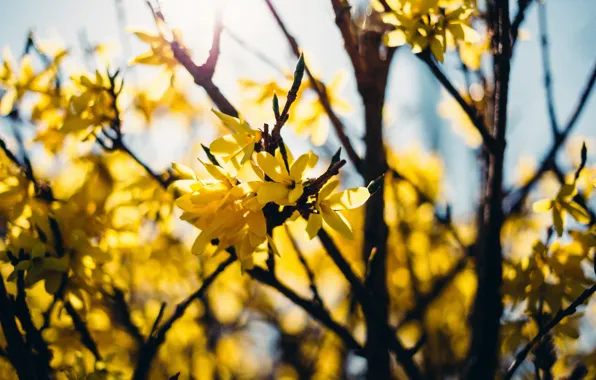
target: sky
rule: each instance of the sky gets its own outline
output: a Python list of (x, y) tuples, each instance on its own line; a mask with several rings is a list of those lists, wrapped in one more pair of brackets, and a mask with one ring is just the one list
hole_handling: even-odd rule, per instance
[[(90, 42), (106, 42), (116, 45), (116, 63), (122, 66), (129, 58), (143, 51), (144, 46), (123, 30), (123, 26), (153, 30), (153, 20), (144, 0), (0, 0), (3, 10), (0, 14), (0, 47), (9, 46), (16, 56), (22, 51), (28, 30), (33, 29), (39, 37), (60, 41), (76, 54), (80, 54), (80, 40), (83, 33)], [(390, 121), (387, 126), (388, 142), (399, 150), (415, 145), (432, 146), (429, 132), (440, 137), (440, 149), (447, 170), (446, 193), (456, 215), (470, 212), (470, 197), (476, 196), (475, 152), (466, 146), (445, 121), (437, 117), (436, 108), (442, 96), (440, 86), (423, 64), (406, 49), (401, 49), (397, 54), (392, 68), (386, 106)], [(224, 24), (250, 46), (270, 58), (276, 66), (290, 70), (296, 61), (262, 0), (164, 0), (162, 4), (169, 23), (182, 30), (185, 43), (191, 48), (195, 62), (202, 62), (208, 53), (216, 8), (225, 3)], [(537, 6), (531, 6), (522, 27), (529, 40), (520, 41), (516, 49), (512, 65), (506, 164), (506, 182), (512, 184), (520, 157), (533, 157), (538, 160), (550, 145), (550, 131), (543, 87), (537, 24)], [(549, 25), (555, 101), (560, 125), (564, 125), (596, 60), (596, 0), (548, 0), (547, 17)], [(281, 16), (304, 50), (310, 67), (327, 83), (340, 71), (346, 71), (348, 79), (342, 94), (354, 107), (354, 112), (343, 118), (354, 141), (363, 135), (362, 108), (356, 90), (349, 61), (342, 47), (329, 2), (322, 0), (273, 0)], [(241, 44), (224, 34), (221, 54), (214, 81), (235, 104), (242, 98), (237, 81), (240, 77), (262, 80), (281, 75), (253, 55)], [(183, 143), (187, 136), (174, 134), (165, 127), (157, 130), (151, 140), (158, 148), (142, 149), (146, 141), (141, 137), (131, 144), (141, 149), (141, 156), (152, 160), (156, 168), (166, 167), (174, 158), (175, 149), (165, 149), (164, 141), (173, 146)], [(596, 95), (589, 100), (575, 130), (577, 134), (596, 139)], [(456, 56), (448, 56), (443, 67), (456, 85), (463, 83)], [(142, 82), (149, 80), (142, 70), (130, 74), (133, 81)], [(570, 163), (564, 151), (559, 158), (563, 164)], [(329, 144), (334, 148), (339, 145), (332, 135)], [(512, 15), (516, 12), (516, 1), (512, 1)]]

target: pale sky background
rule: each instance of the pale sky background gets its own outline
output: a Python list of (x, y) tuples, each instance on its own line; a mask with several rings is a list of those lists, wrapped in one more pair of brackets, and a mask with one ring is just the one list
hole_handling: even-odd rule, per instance
[[(457, 214), (469, 212), (477, 187), (473, 161), (475, 155), (437, 114), (436, 107), (442, 96), (439, 85), (421, 62), (405, 48), (400, 50), (394, 60), (386, 106), (391, 120), (387, 125), (388, 142), (402, 149), (414, 144), (430, 146), (429, 131), (440, 138), (440, 149), (448, 171), (446, 194)], [(105, 42), (117, 45), (123, 40), (123, 32), (117, 16), (117, 4), (123, 6), (127, 26), (154, 30), (152, 18), (144, 0), (0, 0), (0, 46), (9, 46), (16, 56), (22, 51), (28, 30), (33, 28), (40, 38), (58, 39), (75, 53), (81, 55), (80, 36), (83, 31), (91, 42)], [(170, 24), (182, 30), (185, 41), (194, 53), (195, 62), (202, 62), (210, 47), (211, 33), (216, 6), (226, 3), (224, 22), (231, 30), (283, 68), (292, 68), (296, 60), (262, 0), (164, 0), (163, 7)], [(519, 42), (514, 55), (511, 84), (506, 178), (509, 184), (515, 177), (515, 166), (521, 156), (539, 157), (550, 145), (550, 132), (542, 83), (542, 70), (538, 45), (537, 6), (531, 6), (522, 28), (530, 35), (530, 40)], [(596, 60), (596, 0), (548, 0), (548, 15), (556, 104), (561, 126), (565, 123)], [(354, 140), (363, 135), (361, 107), (347, 56), (343, 50), (329, 1), (321, 0), (275, 0), (275, 6), (305, 52), (312, 69), (328, 83), (340, 69), (348, 73), (343, 95), (354, 107), (354, 112), (343, 118)], [(240, 97), (237, 78), (265, 79), (280, 75), (224, 34), (222, 52), (214, 80), (233, 103), (238, 104)], [(132, 146), (157, 169), (164, 168), (179, 156), (179, 147), (188, 137), (164, 125), (156, 128), (149, 140), (141, 136), (131, 136)], [(577, 134), (596, 138), (596, 96), (592, 96), (575, 130)], [(121, 64), (146, 48), (131, 35), (126, 33), (126, 45), (117, 52), (116, 62)], [(448, 56), (444, 66), (453, 82), (463, 83), (458, 62), (454, 56)], [(147, 82), (152, 77), (141, 70), (127, 76), (128, 81)], [(339, 147), (333, 135), (329, 144), (332, 149)], [(512, 15), (517, 12), (516, 1), (512, 1)], [(305, 147), (304, 139), (299, 137), (297, 145)], [(564, 152), (559, 158), (566, 163)]]

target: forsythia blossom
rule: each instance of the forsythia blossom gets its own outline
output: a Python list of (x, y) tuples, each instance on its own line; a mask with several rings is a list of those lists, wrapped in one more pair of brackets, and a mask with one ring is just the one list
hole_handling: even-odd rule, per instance
[(444, 56), (449, 41), (459, 41), (469, 43), (476, 43), (479, 39), (477, 32), (469, 25), (470, 17), (475, 11), (473, 1), (459, 0), (390, 0), (386, 2), (391, 10), (386, 10), (384, 5), (376, 0), (372, 3), (375, 10), (382, 13), (382, 19), (386, 24), (391, 25), (394, 29), (387, 32), (384, 37), (385, 43), (392, 47), (409, 44), (414, 53), (419, 53), (429, 47), (435, 57), (438, 61), (443, 62)]
[(311, 152), (302, 155), (295, 159), (284, 144), (268, 151), (263, 148), (270, 145), (274, 137), (259, 130), (251, 129), (242, 118), (236, 118), (215, 111), (216, 115), (234, 132), (217, 139), (210, 145), (209, 153), (212, 163), (201, 162), (210, 176), (201, 179), (191, 168), (178, 164), (172, 164), (178, 179), (172, 186), (179, 195), (175, 204), (184, 211), (181, 218), (201, 230), (192, 247), (193, 254), (201, 254), (211, 242), (218, 244), (219, 250), (233, 247), (244, 269), (250, 269), (253, 265), (253, 253), (266, 243), (275, 251), (271, 238), (273, 229), (301, 214), (308, 221), (307, 233), (312, 238), (322, 226), (323, 222), (346, 238), (352, 238), (352, 231), (347, 220), (337, 211), (355, 208), (364, 204), (370, 195), (368, 189), (363, 187), (330, 194), (340, 183), (336, 180), (330, 180), (346, 161), (334, 162), (327, 171), (317, 178), (308, 178), (304, 175), (317, 164), (318, 157)]

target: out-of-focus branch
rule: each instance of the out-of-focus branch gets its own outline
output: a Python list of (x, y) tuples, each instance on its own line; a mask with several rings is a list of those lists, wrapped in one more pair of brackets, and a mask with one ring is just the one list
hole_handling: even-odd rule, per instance
[(150, 370), (151, 364), (161, 345), (165, 341), (166, 335), (176, 321), (182, 317), (189, 306), (196, 300), (204, 297), (208, 288), (223, 271), (235, 261), (235, 256), (230, 256), (218, 266), (212, 274), (205, 278), (201, 286), (193, 293), (183, 301), (177, 305), (173, 314), (157, 329), (157, 322), (154, 330), (140, 350), (139, 357), (133, 376), (133, 380), (139, 380), (146, 379)]
[(423, 379), (420, 371), (409, 352), (401, 343), (396, 335), (396, 331), (388, 325), (387, 321), (382, 318), (382, 314), (380, 308), (383, 305), (377, 305), (375, 299), (353, 271), (350, 265), (345, 259), (329, 235), (322, 229), (318, 233), (319, 239), (329, 255), (341, 271), (350, 284), (365, 313), (371, 316), (378, 324), (377, 328), (383, 332), (390, 349), (395, 352), (396, 358), (408, 375), (410, 379)]
[(552, 83), (552, 75), (549, 52), (549, 46), (547, 22), (546, 3), (541, 1), (538, 6), (539, 8), (539, 23), (541, 48), (544, 84), (547, 105), (551, 126), (552, 134), (555, 140), (556, 140), (560, 132), (559, 131), (558, 123), (555, 109), (553, 88)]
[(587, 289), (575, 300), (567, 307), (559, 311), (553, 318), (522, 350), (517, 353), (513, 362), (504, 377), (505, 380), (508, 380), (512, 378), (518, 368), (523, 362), (533, 347), (547, 334), (558, 324), (565, 318), (572, 315), (576, 312), (578, 307), (584, 304), (596, 291), (596, 284)]
[(111, 302), (111, 309), (115, 314), (115, 319), (124, 328), (140, 347), (144, 344), (144, 339), (139, 329), (132, 321), (130, 307), (126, 301), (124, 292), (120, 288), (114, 287), (111, 293), (107, 291), (103, 291), (104, 297)]
[[(215, 23), (212, 44), (208, 58), (204, 64), (200, 65), (195, 64), (188, 52), (178, 41), (174, 40), (170, 44), (174, 56), (193, 78), (194, 82), (205, 90), (207, 94), (220, 111), (226, 114), (234, 117), (238, 117), (238, 113), (236, 109), (222, 93), (212, 80), (220, 53), (221, 32), (223, 31), (222, 14), (219, 10)], [(155, 10), (148, 0), (147, 4), (151, 10), (155, 18), (160, 20), (166, 22), (162, 13)]]
[(450, 271), (442, 277), (436, 280), (433, 285), (431, 290), (427, 293), (421, 294), (419, 299), (412, 309), (407, 312), (397, 326), (397, 329), (414, 320), (421, 319), (425, 312), (433, 301), (440, 296), (445, 289), (453, 280), (460, 273), (465, 269), (468, 261), (466, 257), (460, 259)]
[(70, 301), (64, 300), (64, 306), (67, 312), (72, 319), (74, 328), (79, 332), (81, 341), (86, 348), (92, 353), (97, 361), (101, 361), (102, 357), (98, 349), (97, 345), (90, 332), (86, 324), (76, 310)]
[(51, 201), (55, 200), (52, 192), (50, 187), (45, 183), (37, 180), (34, 175), (31, 164), (28, 160), (24, 163), (21, 163), (16, 156), (8, 147), (4, 139), (0, 136), (0, 149), (2, 150), (9, 160), (13, 162), (31, 183), (33, 183), (36, 194), (40, 199), (47, 201)]
[(6, 355), (13, 366), (19, 377), (23, 379), (34, 378), (34, 369), (31, 362), (30, 354), (27, 349), (23, 338), (16, 323), (15, 316), (15, 311), (13, 299), (9, 295), (6, 289), (2, 276), (0, 274), (0, 325), (6, 341), (7, 342)]
[(36, 363), (35, 372), (43, 377), (51, 372), (50, 362), (52, 356), (47, 344), (44, 340), (40, 331), (33, 322), (29, 307), (26, 301), (26, 294), (24, 272), (20, 271), (17, 276), (17, 296), (15, 302), (15, 313), (25, 333), (27, 346), (32, 350), (32, 354)]
[(431, 71), (447, 91), (458, 103), (462, 108), (480, 134), (487, 149), (492, 153), (500, 149), (504, 147), (499, 147), (494, 137), (490, 135), (483, 118), (475, 107), (467, 102), (434, 61), (428, 50), (418, 55), (428, 66)]
[(320, 295), (315, 279), (315, 275), (313, 271), (308, 264), (305, 257), (293, 236), (288, 226), (284, 225), (286, 233), (291, 243), (293, 248), (297, 254), (298, 258), (302, 265), (306, 273), (309, 280), (309, 286), (313, 294), (313, 300), (321, 305), (321, 307), (325, 308), (324, 303)]
[(280, 68), (280, 66), (273, 61), (273, 60), (258, 49), (250, 44), (242, 38), (235, 32), (228, 27), (224, 27), (225, 33), (235, 41), (241, 47), (256, 57), (264, 63), (278, 72), (283, 76), (291, 80), (291, 75)]
[(275, 289), (300, 307), (314, 318), (339, 336), (349, 349), (362, 350), (362, 346), (356, 341), (348, 330), (332, 319), (329, 313), (318, 303), (304, 299), (298, 295), (292, 290), (284, 285), (270, 272), (258, 267), (246, 271), (252, 278)]
[[(344, 149), (357, 170), (362, 174), (362, 163), (360, 158), (349, 139), (345, 133), (345, 127), (337, 115), (332, 108), (327, 93), (325, 85), (319, 80), (315, 78), (307, 65), (305, 65), (305, 70), (309, 78), (312, 87), (318, 95), (321, 104), (325, 110)], [(292, 36), (270, 0), (265, 0), (267, 6), (289, 43), (293, 53), (297, 58), (300, 57), (300, 49), (296, 39)]]
[(360, 54), (359, 48), (359, 44), (355, 27), (350, 14), (351, 7), (347, 0), (331, 0), (332, 5), (335, 15), (335, 22), (342, 36), (344, 43), (344, 47), (352, 63), (356, 76), (360, 76), (366, 70), (365, 63)]
[[(439, 214), (435, 208), (434, 216), (436, 220), (448, 230), (451, 234), (460, 248), (461, 248), (465, 255), (467, 248), (459, 234), (450, 218)], [(396, 179), (406, 181), (412, 186), (416, 193), (419, 199), (424, 203), (428, 203), (433, 204), (433, 200), (423, 191), (411, 180), (395, 169), (390, 169), (392, 174)]]
[(518, 39), (519, 35), (519, 29), (525, 18), (526, 12), (529, 6), (532, 4), (533, 0), (518, 0), (518, 10), (511, 24), (511, 29), (510, 33), (511, 37), (511, 51), (512, 51)]
[(562, 147), (574, 128), (584, 108), (596, 82), (596, 62), (592, 70), (589, 78), (583, 90), (579, 100), (563, 131), (558, 135), (549, 151), (543, 159), (537, 171), (532, 177), (524, 186), (510, 194), (504, 202), (506, 206), (505, 210), (507, 215), (520, 211), (529, 193), (543, 175), (550, 170), (555, 162), (558, 151)]
[(482, 215), (478, 238), (476, 242), (476, 270), (478, 286), (470, 322), (472, 339), (467, 360), (465, 379), (489, 379), (495, 377), (499, 360), (499, 338), (500, 320), (503, 309), (501, 294), (502, 272), (502, 257), (501, 232), (504, 220), (503, 205), (503, 184), (510, 73), (511, 65), (511, 30), (508, 0), (488, 0), (487, 6), (489, 32), (492, 36), (491, 46), (494, 53), (493, 65), (494, 91), (494, 111), (492, 117), (492, 127), (497, 149), (493, 150), (488, 163), (488, 180), (483, 191), (486, 200), (482, 208)]
[(234, 117), (238, 117), (238, 113), (236, 109), (222, 93), (217, 86), (213, 83), (212, 78), (208, 76), (202, 66), (198, 66), (194, 63), (186, 50), (176, 41), (171, 43), (171, 47), (175, 57), (185, 68), (193, 78), (194, 82), (205, 90), (207, 94), (218, 108), (222, 112)]
[(213, 34), (211, 49), (210, 49), (208, 57), (204, 64), (198, 67), (202, 71), (203, 71), (202, 75), (208, 78), (212, 78), (214, 74), (215, 70), (220, 54), (220, 48), (221, 36), (224, 28), (223, 21), (223, 11), (220, 7), (217, 12)]

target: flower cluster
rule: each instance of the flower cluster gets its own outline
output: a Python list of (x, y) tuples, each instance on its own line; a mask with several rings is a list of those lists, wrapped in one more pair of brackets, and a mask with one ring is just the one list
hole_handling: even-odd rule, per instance
[[(332, 193), (339, 185), (339, 180), (330, 180), (339, 173), (339, 168), (345, 164), (345, 160), (335, 160), (323, 174), (316, 178), (307, 177), (308, 172), (315, 167), (319, 157), (310, 152), (302, 155), (295, 159), (282, 141), (272, 149), (274, 137), (265, 131), (252, 129), (241, 116), (237, 118), (214, 111), (217, 115), (233, 132), (213, 141), (208, 150), (211, 163), (200, 161), (208, 175), (202, 178), (188, 167), (173, 163), (173, 168), (179, 179), (172, 184), (179, 195), (175, 203), (184, 211), (181, 218), (202, 230), (193, 244), (192, 253), (201, 254), (210, 242), (216, 242), (221, 250), (233, 247), (244, 269), (250, 269), (253, 265), (253, 253), (266, 242), (275, 251), (271, 236), (273, 228), (301, 216), (308, 220), (307, 232), (310, 238), (314, 238), (324, 222), (345, 237), (352, 238), (352, 231), (348, 222), (338, 211), (359, 207), (370, 197), (368, 188), (363, 187)], [(269, 152), (263, 146), (269, 146)]]
[[(467, 0), (390, 0), (383, 3), (375, 0), (372, 7), (381, 14), (382, 20), (393, 28), (384, 35), (385, 42), (389, 47), (394, 47), (409, 44), (414, 53), (419, 53), (429, 48), (438, 61), (443, 62), (445, 53), (449, 44), (453, 45), (454, 42), (476, 43), (479, 39), (478, 34), (469, 24), (475, 9), (475, 1)], [(390, 8), (386, 9), (385, 4)]]

